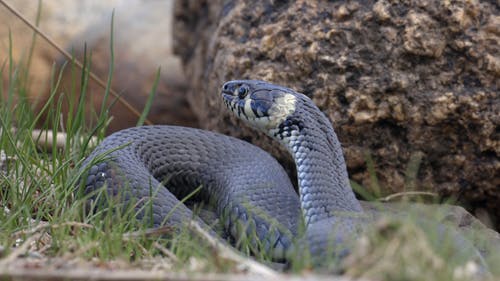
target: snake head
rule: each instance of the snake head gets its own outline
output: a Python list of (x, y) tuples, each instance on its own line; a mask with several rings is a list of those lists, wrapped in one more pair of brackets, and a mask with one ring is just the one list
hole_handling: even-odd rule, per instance
[(240, 119), (257, 129), (269, 134), (276, 129), (290, 116), (295, 112), (298, 93), (290, 89), (272, 84), (264, 81), (254, 80), (233, 80), (225, 83), (222, 87), (221, 93), (224, 102), (230, 111)]

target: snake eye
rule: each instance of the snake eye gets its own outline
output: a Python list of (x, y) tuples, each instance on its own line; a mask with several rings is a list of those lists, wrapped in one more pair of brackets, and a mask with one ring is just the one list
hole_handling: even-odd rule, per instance
[(243, 85), (238, 88), (238, 97), (241, 99), (245, 98), (245, 97), (248, 93), (249, 91), (249, 87), (247, 85)]

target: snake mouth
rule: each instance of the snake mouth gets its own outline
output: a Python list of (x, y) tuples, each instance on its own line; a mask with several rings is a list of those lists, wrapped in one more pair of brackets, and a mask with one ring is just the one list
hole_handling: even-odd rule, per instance
[(233, 92), (229, 90), (225, 89), (221, 89), (223, 90), (221, 91), (223, 95), (223, 97), (228, 96), (233, 96)]
[(233, 112), (240, 116), (242, 110), (238, 110), (237, 107), (238, 100), (238, 96), (237, 92), (240, 85), (240, 83), (236, 83), (236, 81), (229, 81), (231, 82), (226, 82), (222, 87), (221, 92), (222, 98), (227, 107)]

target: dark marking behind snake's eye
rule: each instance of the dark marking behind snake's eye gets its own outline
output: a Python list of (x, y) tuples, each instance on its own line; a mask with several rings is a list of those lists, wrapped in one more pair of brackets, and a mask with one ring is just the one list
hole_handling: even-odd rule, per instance
[(249, 90), (249, 87), (246, 85), (241, 85), (238, 89), (238, 97), (241, 99), (246, 98), (244, 97), (248, 94)]
[(269, 110), (272, 106), (273, 105), (272, 101), (264, 100), (252, 100), (251, 107), (253, 111), (255, 116), (261, 117), (265, 116), (269, 116)]

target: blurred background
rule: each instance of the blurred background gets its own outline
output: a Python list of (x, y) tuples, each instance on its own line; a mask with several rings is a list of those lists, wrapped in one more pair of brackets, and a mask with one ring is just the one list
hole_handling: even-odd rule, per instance
[[(138, 110), (142, 111), (148, 95), (153, 87), (155, 76), (159, 68), (161, 73), (154, 102), (148, 117), (153, 123), (174, 124), (189, 126), (197, 126), (197, 122), (190, 110), (185, 98), (186, 82), (181, 70), (180, 60), (172, 54), (172, 0), (110, 0), (106, 1), (90, 0), (85, 1), (71, 0), (66, 1), (46, 0), (40, 5), (39, 1), (23, 0), (8, 1), (8, 3), (32, 23), (38, 23), (39, 28), (59, 45), (83, 62), (84, 53), (90, 58), (90, 69), (103, 81), (107, 80), (111, 61), (110, 42), (112, 14), (114, 10), (114, 71), (112, 83), (112, 89), (122, 96)], [(12, 44), (12, 58), (17, 65), (25, 65), (30, 64), (27, 83), (29, 90), (27, 94), (35, 107), (42, 105), (48, 96), (51, 71), (64, 69), (61, 84), (61, 95), (71, 92), (70, 88), (74, 86), (72, 81), (79, 81), (80, 70), (69, 65), (65, 57), (38, 35), (34, 41), (33, 30), (4, 7), (0, 5), (0, 62), (4, 67), (8, 67), (9, 55), (9, 45)], [(111, 99), (107, 105), (115, 104), (111, 108), (112, 120), (107, 133), (135, 125), (138, 118), (123, 106)], [(90, 80), (87, 101), (95, 106), (89, 108), (85, 118), (92, 119), (92, 111), (100, 108), (104, 89)], [(7, 71), (3, 71), (3, 85), (7, 88)], [(62, 107), (68, 107), (65, 102)]]

